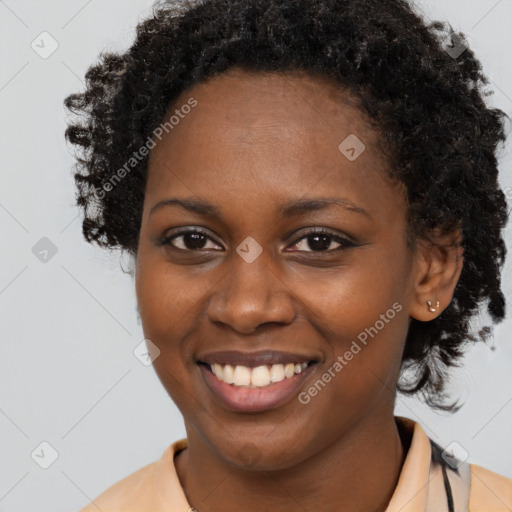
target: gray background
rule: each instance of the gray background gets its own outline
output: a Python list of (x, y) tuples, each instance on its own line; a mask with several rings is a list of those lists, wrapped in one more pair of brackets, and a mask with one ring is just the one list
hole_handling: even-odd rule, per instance
[[(65, 113), (62, 103), (65, 95), (82, 90), (83, 75), (102, 49), (125, 50), (133, 40), (135, 24), (150, 13), (151, 0), (82, 0), (54, 1), (0, 0), (0, 37), (2, 61), (0, 68), (0, 220), (3, 250), (0, 271), (0, 317), (2, 354), (0, 358), (0, 511), (76, 511), (110, 485), (144, 465), (158, 459), (167, 445), (185, 435), (181, 415), (163, 390), (151, 367), (143, 366), (131, 351), (144, 339), (137, 319), (132, 278), (120, 270), (120, 257), (84, 243), (75, 202), (71, 167), (74, 161), (64, 141)], [(396, 412), (420, 422), (430, 437), (445, 447), (455, 441), (469, 453), (469, 460), (512, 478), (512, 348), (509, 319), (495, 329), (496, 351), (477, 345), (467, 356), (465, 369), (457, 373), (452, 390), (467, 400), (462, 410), (453, 416), (434, 413), (416, 400), (398, 397)], [(417, 2), (427, 16), (449, 20), (455, 29), (462, 30), (484, 65), (495, 94), (488, 101), (512, 115), (512, 69), (509, 62), (512, 45), (512, 0), (438, 0)], [(45, 236), (58, 251), (42, 263), (31, 250)], [(510, 142), (503, 151), (501, 165), (503, 186), (512, 186)], [(50, 37), (39, 35), (46, 30), (58, 44), (56, 52), (44, 59), (30, 47), (34, 39), (41, 52), (50, 49)], [(511, 262), (504, 270), (506, 296), (512, 297)], [(51, 449), (39, 444), (46, 440), (59, 455), (47, 470), (38, 465), (51, 462)]]

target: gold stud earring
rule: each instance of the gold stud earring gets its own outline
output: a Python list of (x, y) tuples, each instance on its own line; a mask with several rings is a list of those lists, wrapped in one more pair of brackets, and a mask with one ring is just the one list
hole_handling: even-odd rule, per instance
[(428, 299), (427, 303), (430, 312), (435, 312), (440, 306), (439, 300), (435, 302), (435, 306), (433, 306), (433, 301), (429, 300)]

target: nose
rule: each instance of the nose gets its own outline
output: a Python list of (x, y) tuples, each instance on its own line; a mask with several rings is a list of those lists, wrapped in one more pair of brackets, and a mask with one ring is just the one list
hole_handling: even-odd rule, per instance
[(233, 254), (232, 260), (229, 271), (216, 286), (208, 306), (208, 316), (211, 322), (225, 324), (240, 333), (251, 334), (264, 324), (276, 324), (289, 325), (294, 319), (296, 314), (290, 289), (279, 275), (279, 269), (272, 261), (272, 257), (264, 252), (254, 261), (249, 263), (236, 253)]

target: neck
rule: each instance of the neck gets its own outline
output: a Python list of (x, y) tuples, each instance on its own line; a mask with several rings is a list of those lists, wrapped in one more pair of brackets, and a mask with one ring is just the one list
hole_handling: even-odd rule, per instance
[[(262, 471), (234, 468), (214, 454), (206, 445), (199, 450), (185, 450), (176, 456), (175, 462), (178, 475), (190, 504), (199, 512), (238, 512), (242, 510), (275, 510), (281, 512), (288, 512), (300, 510), (321, 510), (327, 512), (357, 511), (366, 512), (384, 512), (396, 487), (406, 453), (396, 424), (392, 415), (385, 420), (363, 421), (328, 447), (294, 467), (276, 471)], [(205, 444), (201, 437), (188, 431), (189, 447)]]

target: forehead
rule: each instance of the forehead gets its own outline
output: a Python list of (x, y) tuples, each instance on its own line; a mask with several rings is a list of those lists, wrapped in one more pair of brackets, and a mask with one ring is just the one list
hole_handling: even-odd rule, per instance
[[(329, 80), (300, 73), (258, 73), (232, 70), (192, 87), (180, 95), (166, 114), (166, 120), (174, 115), (175, 123), (151, 151), (146, 193), (154, 199), (170, 191), (207, 198), (211, 204), (232, 197), (259, 197), (278, 202), (287, 198), (302, 197), (310, 191), (326, 196), (339, 189), (341, 198), (347, 190), (356, 202), (371, 193), (377, 201), (383, 186), (389, 186), (385, 160), (378, 149), (378, 136), (358, 107), (358, 100)], [(196, 103), (191, 109), (182, 106)]]
[(346, 131), (357, 132), (368, 139), (375, 136), (359, 107), (359, 99), (324, 76), (312, 76), (300, 71), (272, 73), (268, 72), (247, 72), (235, 68), (196, 85), (181, 94), (169, 109), (167, 117), (177, 110), (193, 96), (197, 103), (190, 115), (187, 125), (202, 135), (212, 124), (232, 138), (233, 144), (253, 144), (259, 141), (269, 143), (273, 137), (277, 140), (302, 134), (312, 138), (313, 130), (322, 132), (334, 130), (338, 138)]

